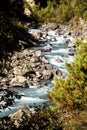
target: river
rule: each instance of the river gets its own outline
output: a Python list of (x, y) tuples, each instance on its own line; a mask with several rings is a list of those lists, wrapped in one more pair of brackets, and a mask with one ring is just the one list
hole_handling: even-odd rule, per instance
[[(53, 31), (49, 31), (48, 34), (48, 38), (51, 38), (51, 41), (45, 41), (41, 42), (41, 40), (39, 46), (30, 48), (28, 49), (32, 49), (36, 50), (41, 49), (41, 51), (44, 47), (45, 46), (50, 45), (51, 49), (51, 51), (43, 51), (43, 53), (46, 58), (49, 62), (49, 63), (53, 65), (53, 68), (58, 69), (60, 69), (62, 72), (64, 77), (65, 76), (67, 75), (67, 71), (65, 67), (65, 62), (71, 62), (73, 58), (73, 56), (71, 55), (69, 55), (70, 49), (65, 43), (65, 38), (61, 35), (55, 34), (55, 32)], [(31, 111), (33, 110), (33, 106), (37, 105), (38, 107), (38, 105), (43, 106), (41, 105), (49, 104), (47, 92), (51, 89), (52, 86), (53, 88), (53, 84), (52, 80), (47, 80), (48, 84), (46, 85), (43, 86), (45, 87), (38, 88), (35, 86), (30, 86), (30, 88), (24, 88), (20, 87), (14, 88), (18, 93), (23, 95), (21, 99), (20, 100), (16, 99), (15, 100), (14, 104), (8, 108), (4, 109), (5, 110), (0, 110), (1, 112), (0, 111), (0, 116), (1, 118), (17, 111), (20, 107), (20, 106), (25, 105), (29, 105), (31, 107)], [(31, 30), (30, 34), (33, 31), (40, 31), (42, 30), (31, 29)], [(59, 59), (63, 62), (59, 62), (57, 61)], [(56, 39), (56, 41), (54, 40), (52, 39)]]

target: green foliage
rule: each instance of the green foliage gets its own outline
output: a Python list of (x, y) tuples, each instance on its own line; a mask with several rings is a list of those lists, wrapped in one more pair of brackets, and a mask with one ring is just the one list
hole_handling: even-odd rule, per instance
[[(69, 21), (74, 15), (73, 12), (73, 8), (71, 6), (62, 4), (59, 8), (58, 14), (60, 18), (63, 22)], [(62, 15), (61, 16), (61, 14), (62, 14)]]
[[(64, 78), (55, 77), (54, 81), (55, 81), (54, 87), (50, 90), (49, 95), (50, 102), (52, 105), (54, 109), (54, 111), (58, 111), (61, 115), (62, 124), (65, 130), (69, 129), (67, 128), (76, 130), (79, 129), (87, 129), (87, 125), (84, 126), (83, 123), (87, 123), (87, 115), (85, 114), (87, 110), (87, 42), (85, 43), (79, 40), (77, 40), (76, 45), (76, 52), (74, 56), (73, 62), (71, 63), (66, 63), (66, 67), (68, 71), (68, 73), (67, 77), (63, 79)], [(83, 115), (80, 114), (83, 113)]]
[[(35, 0), (36, 4), (36, 6), (33, 13), (34, 13), (34, 16), (37, 17), (39, 23), (40, 22), (59, 22), (61, 23), (69, 21), (71, 19), (76, 16), (79, 17), (83, 17), (86, 21), (87, 17), (87, 2), (84, 0), (60, 0), (56, 1), (58, 0), (48, 0), (44, 1), (44, 2), (39, 0)], [(44, 3), (45, 1), (45, 5)]]
[(59, 118), (59, 116), (57, 112), (53, 112), (52, 110), (48, 110), (44, 108), (43, 108), (40, 110), (35, 114), (34, 114), (30, 120), (29, 124), (28, 122), (29, 127), (28, 125), (29, 130), (62, 130), (61, 122)]
[(42, 22), (40, 23), (46, 22), (46, 23), (50, 21), (53, 22), (55, 19), (58, 20), (52, 16), (54, 16), (54, 8), (55, 2), (49, 2), (51, 1), (47, 2), (47, 6), (45, 8), (41, 7), (40, 8), (40, 4), (36, 5), (33, 12), (33, 16), (36, 17), (37, 17), (38, 22)]
[(86, 21), (87, 19), (87, 9), (83, 14), (83, 17)]
[(56, 106), (61, 110), (68, 107), (73, 110), (77, 109), (81, 110), (82, 109), (86, 109), (87, 107), (87, 43), (83, 43), (83, 42), (78, 40), (76, 44), (76, 51), (73, 62), (70, 64), (68, 63), (67, 62), (66, 67), (69, 73), (67, 77), (65, 79), (61, 79), (57, 77), (55, 77), (55, 82), (54, 86), (50, 92), (50, 96), (52, 103)]

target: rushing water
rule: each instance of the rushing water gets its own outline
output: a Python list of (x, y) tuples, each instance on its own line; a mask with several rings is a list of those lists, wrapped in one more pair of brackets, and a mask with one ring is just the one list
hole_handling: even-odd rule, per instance
[[(21, 105), (27, 105), (32, 106), (39, 105), (43, 105), (47, 103), (48, 103), (47, 91), (53, 86), (52, 81), (48, 81), (48, 84), (45, 86), (41, 88), (37, 88), (37, 86), (30, 86), (30, 88), (15, 88), (15, 89), (18, 93), (23, 95), (21, 99), (20, 100), (16, 99), (15, 98), (15, 102), (14, 105), (10, 107), (5, 109), (6, 110), (0, 110), (3, 112), (0, 112), (0, 117), (6, 116), (13, 112), (17, 111), (18, 107), (19, 109)], [(65, 40), (62, 36), (55, 35), (55, 32), (51, 31), (48, 32), (49, 36), (48, 34), (49, 39), (50, 37), (52, 38), (56, 38), (57, 41), (43, 42), (44, 43), (40, 42), (42, 43), (37, 47), (29, 48), (32, 49), (36, 50), (41, 49), (48, 44), (52, 47), (52, 50), (49, 52), (43, 52), (44, 55), (53, 66), (55, 68), (59, 68), (63, 73), (64, 76), (65, 74), (66, 76), (67, 72), (65, 68), (65, 62), (69, 62), (72, 61), (72, 56), (70, 56), (68, 55), (69, 51), (69, 49), (65, 43), (64, 44)], [(61, 59), (59, 60), (63, 61), (59, 63), (57, 60), (57, 59)]]

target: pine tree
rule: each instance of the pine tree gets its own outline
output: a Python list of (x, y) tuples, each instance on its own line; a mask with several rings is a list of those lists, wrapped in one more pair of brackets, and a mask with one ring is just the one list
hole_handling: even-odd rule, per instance
[(51, 101), (54, 105), (55, 106), (60, 109), (62, 110), (63, 109), (69, 107), (69, 108), (74, 110), (79, 109), (79, 110), (87, 108), (87, 43), (83, 43), (82, 41), (78, 40), (76, 44), (76, 53), (75, 53), (73, 62), (69, 64), (68, 62), (66, 65), (66, 67), (69, 73), (68, 74), (66, 78), (64, 79), (62, 78), (61, 80), (59, 77), (55, 77), (54, 81), (55, 81), (54, 87), (51, 90), (49, 94), (49, 96), (51, 100)]

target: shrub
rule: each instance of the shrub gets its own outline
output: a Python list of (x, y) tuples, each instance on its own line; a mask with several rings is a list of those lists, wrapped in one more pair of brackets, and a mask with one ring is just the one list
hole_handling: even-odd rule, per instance
[(53, 4), (55, 4), (49, 1), (47, 4), (48, 5), (44, 8), (42, 7), (41, 9), (39, 4), (35, 6), (33, 14), (33, 17), (37, 17), (38, 22), (43, 22), (41, 23), (45, 22), (49, 22), (53, 14), (54, 11)]
[(58, 22), (63, 23), (68, 21), (74, 17), (77, 16), (79, 19), (79, 17), (83, 17), (86, 18), (87, 2), (84, 0), (73, 0), (75, 1), (71, 0), (58, 0), (60, 1), (54, 0), (49, 0), (45, 2), (45, 3), (46, 3), (44, 7), (44, 3), (44, 2), (43, 2), (39, 0), (40, 1), (36, 2), (40, 4), (36, 5), (36, 6), (33, 13), (35, 14), (32, 16), (37, 17), (39, 23), (40, 22)]
[(83, 14), (83, 17), (86, 21), (87, 19), (87, 9)]
[(38, 110), (40, 111), (38, 112), (32, 116), (31, 120), (30, 121), (29, 123), (28, 121), (28, 127), (26, 127), (30, 129), (28, 130), (62, 130), (61, 122), (59, 118), (60, 117), (57, 112), (53, 112), (53, 111), (48, 109), (48, 110), (44, 108), (40, 109), (42, 110)]
[(55, 109), (55, 111), (58, 111), (60, 113), (62, 122), (62, 127), (63, 125), (64, 130), (71, 129), (75, 130), (80, 129), (87, 129), (87, 114), (83, 114), (86, 113), (87, 113), (87, 41), (86, 43), (82, 43), (84, 42), (78, 40), (76, 44), (76, 53), (75, 53), (73, 62), (69, 64), (68, 62), (66, 65), (66, 67), (68, 71), (68, 74), (66, 78), (65, 79), (57, 77), (56, 76), (54, 80), (55, 82), (54, 87), (50, 90), (49, 94), (49, 98), (52, 105)]

